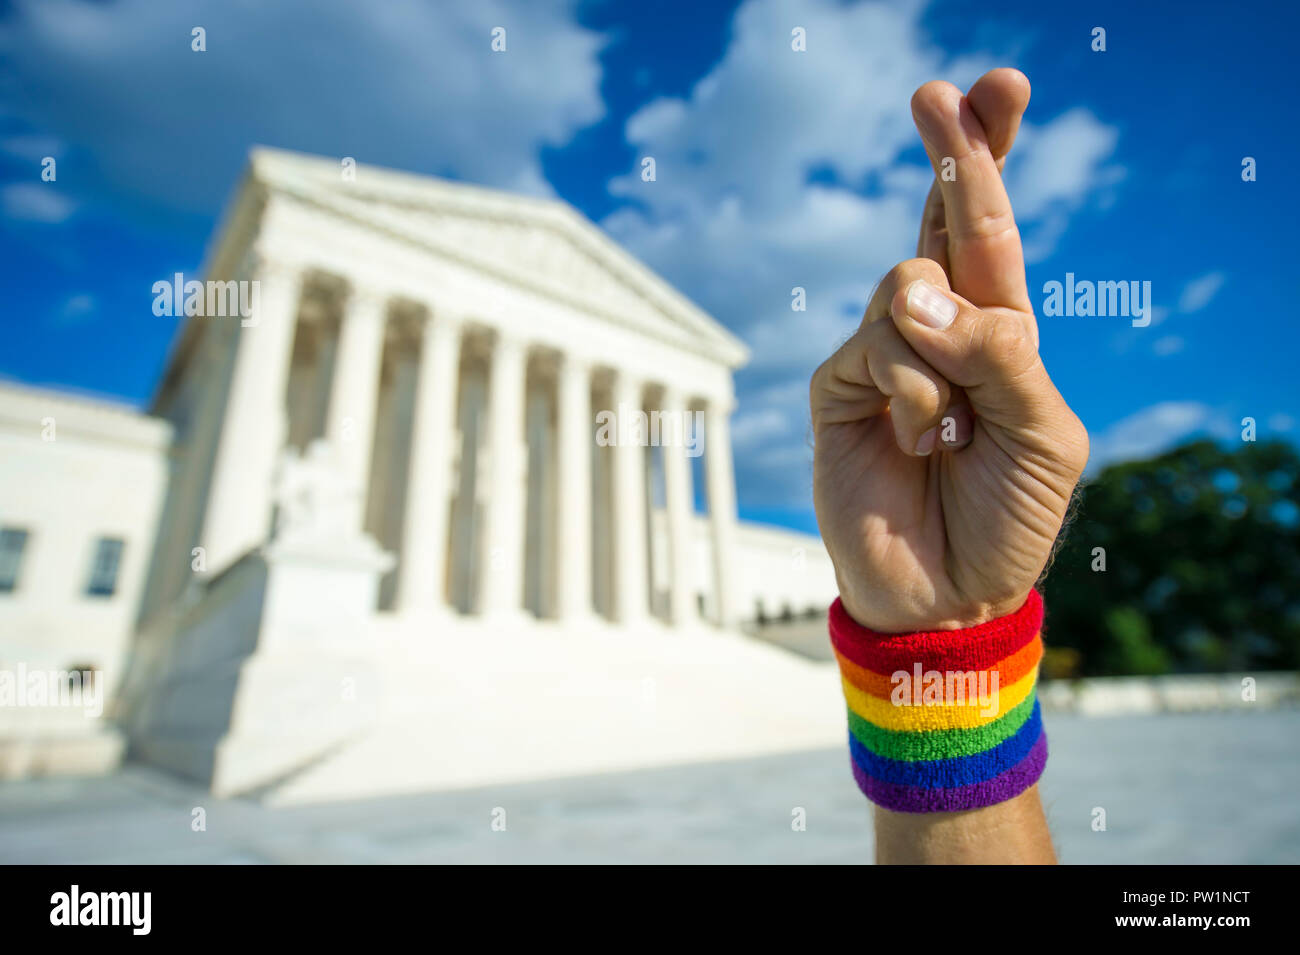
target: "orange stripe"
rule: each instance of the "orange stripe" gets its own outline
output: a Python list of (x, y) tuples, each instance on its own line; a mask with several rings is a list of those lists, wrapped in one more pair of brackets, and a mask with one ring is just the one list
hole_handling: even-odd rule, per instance
[[(1041, 634), (1037, 636), (1015, 653), (1001, 661), (997, 666), (989, 668), (986, 680), (991, 680), (992, 671), (997, 671), (1000, 688), (1013, 685), (1036, 667), (1042, 654)], [(873, 696), (889, 700), (894, 689), (892, 675), (886, 676), (864, 668), (835, 651), (843, 677), (860, 690)], [(909, 672), (909, 678), (914, 675)]]

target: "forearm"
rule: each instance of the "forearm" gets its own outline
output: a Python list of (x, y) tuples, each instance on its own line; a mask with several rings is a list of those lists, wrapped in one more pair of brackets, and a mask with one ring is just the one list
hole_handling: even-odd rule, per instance
[(949, 813), (902, 813), (875, 806), (876, 863), (881, 864), (1055, 864), (1056, 860), (1038, 789), (1036, 784), (1008, 801), (970, 811)]
[(1030, 97), (1027, 78), (1015, 70), (993, 70), (981, 77), (965, 96), (948, 82), (928, 82), (912, 98), (913, 117), (936, 176), (915, 259), (899, 263), (876, 286), (857, 330), (813, 373), (808, 397), (814, 436), (813, 500), (841, 595), (831, 608), (830, 629), (847, 706), (849, 756), (856, 785), (877, 808), (877, 837), (881, 862), (1052, 862), (1053, 852), (1036, 786), (1048, 759), (1048, 742), (1036, 693), (1043, 609), (1036, 587), (1088, 458), (1087, 431), (1050, 379), (1042, 359), (1022, 250), (1000, 171)]

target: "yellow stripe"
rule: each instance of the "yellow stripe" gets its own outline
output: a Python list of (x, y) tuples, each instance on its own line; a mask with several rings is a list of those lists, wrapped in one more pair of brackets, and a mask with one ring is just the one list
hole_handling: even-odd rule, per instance
[(927, 705), (896, 705), (891, 701), (863, 692), (842, 676), (842, 684), (849, 708), (861, 718), (875, 725), (886, 729), (916, 732), (945, 729), (974, 728), (990, 723), (1014, 709), (1034, 690), (1037, 672), (1036, 667), (1018, 681), (1008, 687), (1000, 687), (995, 699), (988, 702), (996, 704), (996, 712), (986, 713), (986, 705), (979, 701), (958, 704), (942, 703)]

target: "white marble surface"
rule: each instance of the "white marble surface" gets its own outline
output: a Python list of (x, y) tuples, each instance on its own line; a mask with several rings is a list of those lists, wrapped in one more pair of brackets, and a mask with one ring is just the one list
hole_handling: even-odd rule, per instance
[[(224, 801), (135, 766), (110, 777), (92, 780), (38, 780), (0, 785), (0, 862), (116, 863), (517, 862), (851, 863), (871, 860), (869, 811), (854, 787), (841, 749), (446, 793), (273, 810), (246, 801)], [(1300, 855), (1300, 709), (1258, 712), (1089, 718), (1057, 715), (1047, 721), (1053, 751), (1042, 789), (1062, 861), (1069, 863), (1298, 863)], [(191, 831), (193, 807), (206, 808), (207, 831)], [(807, 810), (807, 830), (791, 831), (792, 809)], [(1092, 830), (1093, 807), (1106, 809), (1107, 832)], [(493, 811), (505, 808), (506, 831), (492, 830)]]

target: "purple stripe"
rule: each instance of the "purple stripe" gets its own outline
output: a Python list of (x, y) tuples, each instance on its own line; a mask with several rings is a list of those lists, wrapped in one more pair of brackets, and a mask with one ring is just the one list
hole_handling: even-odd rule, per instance
[(862, 792), (873, 802), (887, 809), (899, 812), (949, 812), (981, 808), (1011, 799), (1033, 785), (1042, 774), (1048, 755), (1046, 735), (1041, 734), (1025, 759), (989, 780), (953, 788), (924, 788), (881, 781), (866, 774), (854, 760), (850, 759), (855, 779)]

